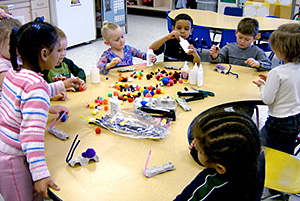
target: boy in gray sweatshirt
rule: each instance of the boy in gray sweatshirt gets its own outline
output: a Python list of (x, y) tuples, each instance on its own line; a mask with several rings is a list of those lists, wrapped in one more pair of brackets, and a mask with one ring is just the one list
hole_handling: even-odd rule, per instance
[(210, 63), (224, 63), (244, 66), (251, 67), (255, 68), (259, 70), (271, 70), (272, 64), (265, 54), (265, 52), (255, 45), (252, 44), (257, 40), (257, 36), (259, 28), (259, 24), (257, 20), (252, 18), (243, 18), (239, 23), (236, 31), (237, 43), (230, 43), (220, 49), (214, 45), (210, 48)]

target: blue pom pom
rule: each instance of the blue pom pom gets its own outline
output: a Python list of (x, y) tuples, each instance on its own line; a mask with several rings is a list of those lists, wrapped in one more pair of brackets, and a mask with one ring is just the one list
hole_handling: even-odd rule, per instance
[(146, 94), (150, 93), (149, 92), (148, 88), (147, 90), (146, 88), (143, 92), (143, 95), (146, 96)]
[[(59, 114), (59, 118), (63, 115), (63, 117), (61, 119), (62, 122), (65, 122), (67, 118), (67, 114), (66, 113), (65, 114), (64, 113), (61, 113)], [(64, 115), (63, 114), (64, 114)]]
[(95, 156), (96, 154), (95, 150), (91, 148), (89, 148), (85, 151), (87, 152), (83, 152), (82, 155), (81, 153), (82, 157), (91, 158)]
[(162, 78), (161, 82), (162, 81), (164, 85), (167, 85), (169, 82), (169, 78), (167, 77), (166, 77)]

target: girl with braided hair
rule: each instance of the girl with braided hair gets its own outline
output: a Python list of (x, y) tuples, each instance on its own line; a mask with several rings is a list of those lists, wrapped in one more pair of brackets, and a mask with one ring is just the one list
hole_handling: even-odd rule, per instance
[(248, 116), (234, 112), (218, 112), (220, 113), (207, 114), (193, 123), (191, 131), (195, 137), (190, 146), (190, 149), (195, 149), (197, 153), (198, 162), (207, 168), (198, 174), (196, 178), (175, 198), (176, 201), (183, 200), (197, 200), (212, 201), (227, 200), (236, 201), (240, 200), (247, 201), (256, 201), (260, 200), (264, 186), (264, 156), (260, 145), (259, 132), (255, 124)]

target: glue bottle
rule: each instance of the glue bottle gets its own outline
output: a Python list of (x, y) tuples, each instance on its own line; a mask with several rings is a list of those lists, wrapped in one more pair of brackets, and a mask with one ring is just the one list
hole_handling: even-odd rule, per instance
[(92, 83), (100, 83), (100, 74), (99, 67), (98, 69), (95, 65), (93, 66), (92, 66), (90, 74), (91, 82)]
[(200, 87), (203, 85), (203, 71), (204, 73), (203, 68), (201, 63), (199, 67), (197, 74), (198, 72), (197, 82), (197, 86)]
[(111, 96), (110, 103), (111, 111), (111, 115), (115, 115), (117, 112), (121, 110), (121, 103), (117, 96), (113, 96), (112, 98)]
[(190, 72), (189, 79), (189, 83), (193, 85), (196, 85), (197, 84), (198, 70), (197, 64), (196, 62), (193, 68)]
[(147, 52), (147, 66), (153, 66), (153, 62), (151, 61), (154, 54), (153, 50), (152, 49), (150, 45), (149, 48)]
[(189, 75), (189, 68), (186, 60), (185, 63), (182, 69), (181, 70), (181, 76), (182, 82), (188, 83)]

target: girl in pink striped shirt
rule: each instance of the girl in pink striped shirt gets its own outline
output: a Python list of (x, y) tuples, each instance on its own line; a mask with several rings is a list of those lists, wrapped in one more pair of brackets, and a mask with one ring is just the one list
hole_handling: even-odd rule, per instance
[[(44, 154), (44, 133), (47, 120), (50, 103), (49, 96), (57, 94), (64, 91), (66, 87), (77, 87), (81, 84), (76, 78), (65, 80), (65, 82), (56, 82), (52, 85), (48, 85), (41, 75), (42, 70), (49, 70), (55, 67), (58, 61), (59, 53), (58, 51), (59, 47), (60, 39), (56, 31), (52, 25), (45, 23), (38, 17), (34, 22), (28, 23), (22, 26), (19, 30), (13, 29), (10, 38), (10, 51), (11, 61), (13, 68), (8, 71), (3, 81), (2, 94), (2, 100), (0, 106), (0, 192), (5, 200), (38, 200), (49, 199), (47, 188), (51, 187), (56, 190), (59, 190), (58, 186), (50, 179), (50, 174), (47, 167)], [(22, 61), (21, 67), (17, 62), (17, 51)]]

